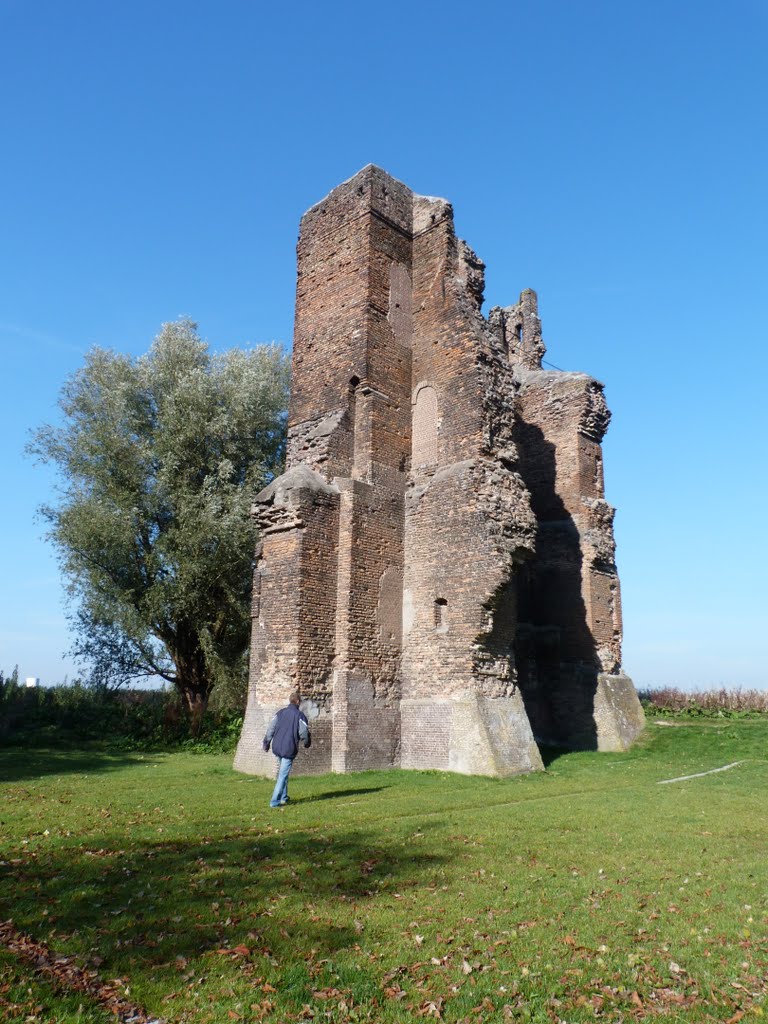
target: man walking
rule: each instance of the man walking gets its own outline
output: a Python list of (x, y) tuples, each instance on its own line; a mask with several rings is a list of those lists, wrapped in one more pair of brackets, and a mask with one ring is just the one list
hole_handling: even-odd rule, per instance
[(290, 801), (287, 792), (288, 777), (299, 748), (299, 741), (303, 742), (305, 748), (311, 747), (311, 737), (306, 716), (299, 710), (300, 696), (297, 690), (290, 694), (288, 706), (278, 711), (271, 721), (263, 741), (263, 751), (269, 751), (271, 743), (273, 754), (278, 758), (279, 762), (276, 784), (270, 802), (270, 807), (275, 808), (283, 806)]

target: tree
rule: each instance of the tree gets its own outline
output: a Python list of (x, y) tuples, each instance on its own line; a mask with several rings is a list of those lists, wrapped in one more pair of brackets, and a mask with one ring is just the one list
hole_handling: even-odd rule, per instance
[(18, 665), (16, 665), (9, 676), (5, 676), (3, 670), (0, 670), (0, 706), (5, 702), (8, 703), (16, 697), (17, 697), (21, 689), (19, 680)]
[(279, 471), (283, 456), (289, 375), (289, 360), (277, 344), (211, 355), (192, 321), (184, 319), (164, 325), (147, 355), (136, 359), (100, 348), (91, 349), (82, 368), (64, 384), (59, 403), (64, 417), (60, 426), (46, 425), (34, 432), (28, 451), (59, 469), (57, 500), (41, 510), (59, 555), (74, 613), (75, 653), (91, 661), (98, 681), (104, 680), (111, 664), (116, 680), (154, 674), (175, 684), (194, 723), (199, 724), (216, 680), (243, 671), (250, 625), (249, 601), (256, 534), (250, 511), (253, 495)]

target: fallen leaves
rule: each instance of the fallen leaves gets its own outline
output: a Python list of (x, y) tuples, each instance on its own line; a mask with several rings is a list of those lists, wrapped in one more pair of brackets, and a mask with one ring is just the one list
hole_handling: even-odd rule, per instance
[(249, 956), (251, 951), (250, 948), (244, 945), (239, 945), (229, 948), (220, 948), (214, 951), (219, 955), (238, 956)]
[(403, 999), (408, 994), (396, 983), (391, 985), (385, 986), (383, 990), (385, 996), (390, 999), (399, 1000)]
[(95, 969), (82, 967), (71, 957), (55, 954), (46, 944), (36, 941), (15, 929), (11, 920), (0, 923), (0, 944), (20, 959), (31, 965), (35, 973), (42, 975), (60, 989), (82, 992), (114, 1014), (117, 1019), (124, 1024), (160, 1024), (159, 1018), (151, 1017), (141, 1008), (124, 997), (119, 990), (128, 991), (123, 979), (115, 979), (110, 982), (103, 981)]
[(415, 1012), (416, 1016), (427, 1017), (433, 1017), (437, 1019), (442, 1019), (443, 998), (433, 1000), (425, 1000)]
[(325, 1000), (342, 997), (342, 991), (335, 987), (329, 987), (324, 989), (317, 989), (312, 991), (313, 998), (321, 1000)]

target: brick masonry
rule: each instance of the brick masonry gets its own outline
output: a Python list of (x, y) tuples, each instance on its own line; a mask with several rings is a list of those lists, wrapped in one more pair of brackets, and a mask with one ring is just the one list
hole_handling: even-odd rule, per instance
[(301, 222), (287, 471), (257, 496), (254, 511), (262, 531), (254, 577), (253, 622), (248, 707), (234, 767), (247, 773), (273, 774), (275, 759), (260, 748), (268, 720), (295, 686), (320, 709), (313, 726), (313, 746), (296, 761), (297, 772), (349, 771), (380, 767), (431, 768), (476, 774), (507, 775), (542, 767), (538, 743), (607, 750), (626, 749), (642, 728), (642, 713), (631, 681), (621, 671), (621, 596), (614, 557), (613, 510), (604, 500), (601, 442), (609, 421), (601, 384), (584, 374), (546, 370), (536, 294), (526, 289), (516, 304), (481, 314), (485, 265), (454, 232), (452, 207), (444, 200), (419, 196), (379, 168), (368, 166), (306, 213)]

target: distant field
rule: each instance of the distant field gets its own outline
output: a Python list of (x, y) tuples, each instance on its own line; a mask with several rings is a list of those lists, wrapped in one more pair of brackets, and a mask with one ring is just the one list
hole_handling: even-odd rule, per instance
[[(629, 754), (569, 754), (551, 759), (546, 772), (504, 781), (430, 773), (380, 772), (292, 780), (293, 805), (281, 812), (267, 808), (271, 784), (232, 773), (231, 756), (0, 750), (0, 921), (13, 920), (0, 943), (0, 1019), (4, 1022), (105, 1022), (141, 1009), (148, 1019), (201, 1024), (236, 1021), (514, 1021), (756, 1021), (768, 1013), (768, 721), (764, 719), (651, 722), (642, 741)], [(22, 955), (20, 934), (48, 947), (49, 974), (38, 973)], [(660, 786), (661, 781), (708, 771), (740, 761), (726, 771)], [(99, 991), (75, 991), (83, 967)]]
[(641, 691), (640, 696), (649, 713), (670, 712), (676, 714), (684, 713), (690, 716), (721, 717), (744, 717), (755, 714), (768, 714), (768, 689), (728, 689), (723, 687), (716, 689), (689, 691), (667, 686)]

